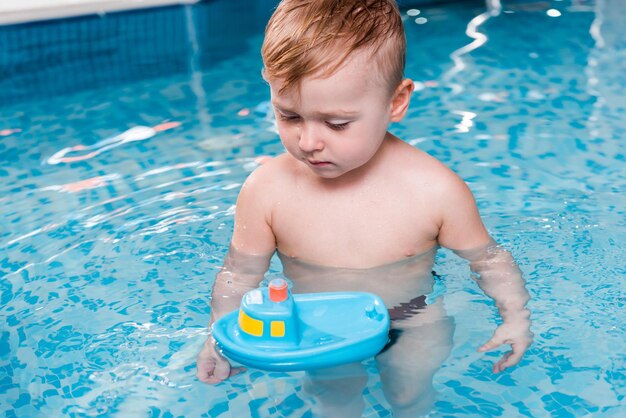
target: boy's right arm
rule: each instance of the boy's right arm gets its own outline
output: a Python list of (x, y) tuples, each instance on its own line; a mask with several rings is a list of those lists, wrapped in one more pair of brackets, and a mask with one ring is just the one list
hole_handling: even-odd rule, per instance
[[(266, 193), (261, 186), (258, 171), (265, 171), (258, 168), (246, 181), (239, 194), (235, 215), (235, 226), (229, 252), (224, 262), (224, 266), (217, 276), (212, 291), (209, 329), (213, 322), (228, 313), (238, 308), (242, 297), (246, 292), (257, 287), (269, 267), (269, 263), (276, 247), (275, 239), (270, 223), (271, 193)], [(228, 362), (217, 350), (214, 340), (210, 334), (197, 358), (197, 378), (206, 383), (217, 384), (240, 370), (232, 370)]]

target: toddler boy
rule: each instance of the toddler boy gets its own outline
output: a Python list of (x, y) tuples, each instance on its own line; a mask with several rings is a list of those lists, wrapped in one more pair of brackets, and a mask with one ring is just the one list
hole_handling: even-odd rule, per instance
[[(367, 290), (380, 294), (392, 312), (399, 307), (409, 307), (409, 312), (400, 312), (398, 322), (404, 324), (399, 339), (378, 357), (385, 392), (397, 416), (427, 410), (432, 400), (432, 376), (449, 353), (453, 325), (446, 318), (440, 302), (429, 305), (418, 297), (432, 290), (431, 268), (438, 245), (453, 249), (472, 262), (472, 269), (480, 275), (479, 286), (495, 300), (503, 320), (490, 341), (479, 349), (483, 351), (507, 343), (514, 349), (493, 366), (496, 373), (517, 363), (532, 340), (524, 281), (509, 253), (495, 246), (481, 220), (473, 196), (464, 182), (441, 162), (390, 134), (387, 127), (405, 117), (414, 87), (412, 80), (403, 77), (406, 43), (401, 17), (394, 0), (282, 0), (267, 26), (263, 47), (264, 77), (269, 84), (280, 138), (287, 152), (263, 164), (250, 175), (239, 193), (230, 252), (213, 288), (211, 322), (237, 307), (243, 292), (258, 286), (274, 253), (278, 250), (287, 276), (294, 281), (294, 291)], [(236, 372), (217, 351), (210, 337), (198, 358), (198, 377), (206, 383), (216, 383)], [(334, 379), (311, 374), (311, 392), (316, 381), (332, 387)], [(350, 373), (354, 377), (357, 396), (364, 383), (362, 375)], [(349, 405), (344, 395), (337, 408)], [(358, 400), (353, 408), (356, 415), (361, 406)]]

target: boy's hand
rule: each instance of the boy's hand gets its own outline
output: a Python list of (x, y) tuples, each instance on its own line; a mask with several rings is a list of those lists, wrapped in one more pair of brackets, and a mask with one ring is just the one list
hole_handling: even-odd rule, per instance
[(211, 337), (209, 337), (203, 346), (197, 357), (197, 375), (198, 379), (207, 384), (216, 384), (221, 382), (229, 377), (239, 373), (245, 369), (241, 368), (231, 368), (230, 364), (217, 350), (215, 346), (215, 340)]
[(533, 338), (533, 334), (530, 330), (530, 322), (527, 318), (519, 320), (504, 322), (496, 329), (492, 338), (478, 349), (479, 352), (484, 352), (492, 350), (504, 344), (511, 344), (512, 350), (506, 353), (498, 362), (493, 365), (492, 373), (499, 373), (509, 367), (516, 365), (521, 359), (528, 347), (532, 344)]

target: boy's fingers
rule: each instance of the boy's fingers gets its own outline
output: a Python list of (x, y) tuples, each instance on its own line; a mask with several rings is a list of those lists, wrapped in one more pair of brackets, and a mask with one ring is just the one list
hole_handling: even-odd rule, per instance
[(203, 365), (198, 364), (198, 367), (196, 375), (199, 380), (206, 383), (210, 383), (212, 378), (212, 374), (210, 371), (213, 366), (213, 364), (209, 364)]
[[(206, 374), (203, 378), (199, 376), (201, 381), (212, 385), (220, 383), (228, 378), (245, 371), (245, 368), (241, 367), (235, 368), (231, 368), (229, 363), (226, 361), (224, 361), (225, 365), (216, 365), (215, 369), (213, 371), (212, 375), (207, 376)], [(222, 362), (217, 362), (219, 364)]]
[(221, 359), (216, 361), (215, 367), (213, 371), (213, 377), (219, 381), (225, 380), (227, 378), (231, 375), (231, 368), (229, 362), (223, 359)]
[(492, 339), (480, 347), (478, 348), (478, 352), (483, 352), (491, 350), (501, 345), (503, 343), (498, 340), (494, 339)]
[(508, 360), (512, 354), (512, 351), (508, 351), (510, 352), (505, 353), (503, 357), (496, 363), (494, 364), (492, 369), (493, 373), (499, 373), (503, 371), (507, 366), (506, 365), (508, 361)]
[(512, 350), (511, 354), (506, 360), (506, 367), (508, 367), (516, 365), (520, 361), (526, 350), (527, 346), (528, 345), (518, 346), (517, 344), (513, 344), (512, 346)]
[(199, 354), (197, 360), (197, 371), (196, 375), (199, 380), (203, 382), (211, 385), (220, 383), (230, 377), (242, 372), (246, 369), (242, 367), (232, 368), (228, 360), (227, 360), (216, 350), (212, 340), (208, 339)]
[(493, 367), (493, 373), (499, 373), (508, 368), (514, 366), (520, 362), (523, 353), (517, 353), (513, 351), (508, 351)]

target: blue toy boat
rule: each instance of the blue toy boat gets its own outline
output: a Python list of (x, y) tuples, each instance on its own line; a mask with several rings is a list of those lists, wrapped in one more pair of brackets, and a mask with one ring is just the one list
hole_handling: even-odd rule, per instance
[(388, 343), (389, 316), (385, 305), (377, 295), (361, 292), (339, 292), (292, 295), (284, 279), (273, 279), (267, 288), (259, 288), (246, 293), (242, 299), (240, 309), (224, 316), (212, 325), (212, 333), (222, 352), (227, 358), (247, 366), (270, 371), (284, 371), (305, 370), (330, 367), (346, 363), (362, 361), (377, 354)]

